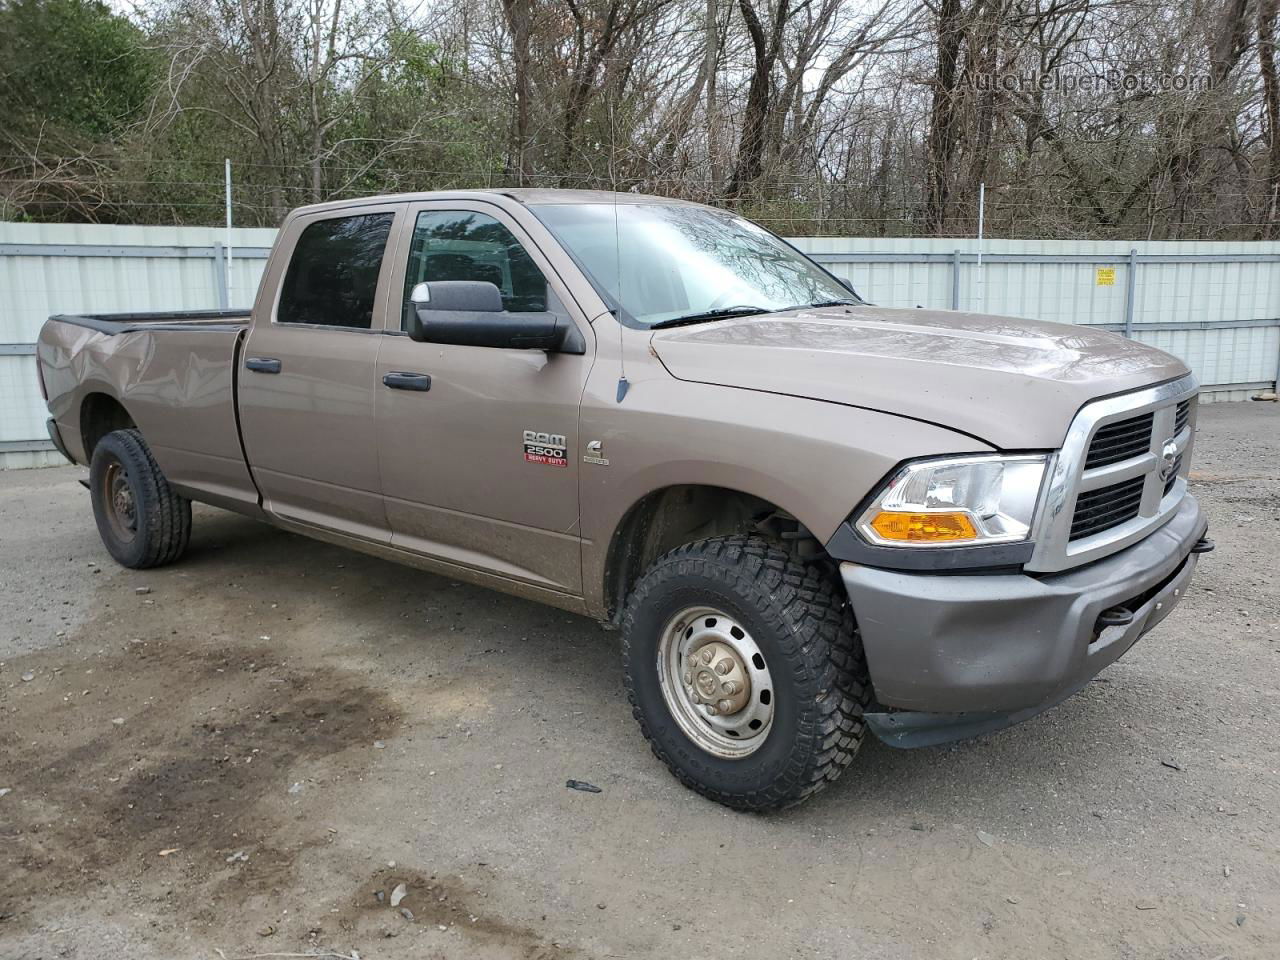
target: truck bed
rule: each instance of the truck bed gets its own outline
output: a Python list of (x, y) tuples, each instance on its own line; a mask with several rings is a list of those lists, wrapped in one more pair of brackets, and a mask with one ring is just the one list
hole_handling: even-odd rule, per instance
[(188, 331), (195, 329), (206, 330), (239, 329), (247, 326), (250, 318), (249, 310), (219, 310), (215, 311), (181, 311), (141, 312), (102, 314), (64, 314), (51, 316), (50, 320), (82, 327), (111, 336), (144, 330), (150, 332), (181, 330)]
[(250, 321), (248, 311), (192, 311), (179, 312), (55, 315), (45, 323), (38, 340), (37, 359), (56, 433), (72, 460), (88, 465), (95, 440), (107, 429), (131, 422), (142, 431), (155, 458), (178, 493), (237, 509), (256, 508), (257, 492), (246, 465), (240, 440), (235, 390), (240, 354)]

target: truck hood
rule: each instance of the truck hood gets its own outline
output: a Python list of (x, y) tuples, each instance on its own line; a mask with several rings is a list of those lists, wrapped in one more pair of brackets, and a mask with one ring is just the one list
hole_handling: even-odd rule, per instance
[(851, 405), (922, 420), (967, 433), (1002, 449), (1050, 449), (1059, 447), (1075, 413), (1090, 400), (1177, 378), (1190, 372), (1181, 361), (1157, 349), (1104, 331), (1077, 326), (970, 313), (857, 306), (798, 310), (654, 332), (652, 349), (674, 377), (684, 380), (777, 393)]

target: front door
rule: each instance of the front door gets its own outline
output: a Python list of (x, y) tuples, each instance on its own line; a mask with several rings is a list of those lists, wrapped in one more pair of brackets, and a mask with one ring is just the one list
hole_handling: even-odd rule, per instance
[[(381, 205), (343, 214), (315, 214), (292, 221), (282, 242), (294, 244), (276, 304), (259, 303), (238, 371), (241, 428), (247, 459), (267, 510), (282, 518), (384, 543), (390, 540), (381, 494), (375, 431), (377, 355), (383, 332), (385, 277), (391, 272), (386, 247), (396, 236), (393, 219), (402, 207)], [(270, 276), (264, 280), (263, 291), (271, 289)]]
[[(387, 335), (378, 357), (377, 390), (378, 453), (385, 507), (394, 545), (563, 593), (582, 593), (577, 473), (581, 462), (578, 435), (578, 407), (594, 350), (581, 355), (416, 342), (405, 336)], [(506, 311), (556, 311), (569, 315), (567, 294), (547, 262), (511, 218), (494, 205), (480, 201), (436, 202), (413, 205), (404, 224), (393, 283), (401, 302), (388, 313), (403, 319), (409, 292), (417, 283), (447, 280), (486, 280), (499, 287)], [(589, 345), (593, 343), (588, 325), (575, 317)]]

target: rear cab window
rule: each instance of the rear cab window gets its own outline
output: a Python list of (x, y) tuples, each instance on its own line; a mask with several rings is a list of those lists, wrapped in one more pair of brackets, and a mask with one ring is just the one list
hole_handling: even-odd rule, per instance
[(391, 211), (319, 220), (308, 225), (298, 238), (282, 286), (275, 321), (281, 324), (300, 324), (359, 330), (372, 330), (378, 279), (394, 217)]

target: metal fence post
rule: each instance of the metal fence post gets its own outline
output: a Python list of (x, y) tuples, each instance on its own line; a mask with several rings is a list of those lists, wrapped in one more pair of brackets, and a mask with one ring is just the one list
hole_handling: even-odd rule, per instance
[(960, 306), (960, 281), (961, 259), (961, 251), (957, 249), (953, 251), (952, 260), (952, 278), (951, 309), (955, 310), (959, 310)]
[(1277, 362), (1275, 378), (1273, 386), (1273, 392), (1280, 394), (1280, 350), (1277, 353)]
[(214, 274), (215, 289), (217, 290), (219, 307), (224, 310), (229, 309), (229, 293), (227, 287), (226, 256), (226, 250), (222, 241), (215, 241), (214, 246), (215, 255), (212, 261)]
[(1137, 249), (1130, 249), (1126, 281), (1126, 289), (1124, 311), (1124, 328), (1123, 333), (1126, 338), (1133, 338), (1133, 323), (1135, 300), (1137, 261)]

